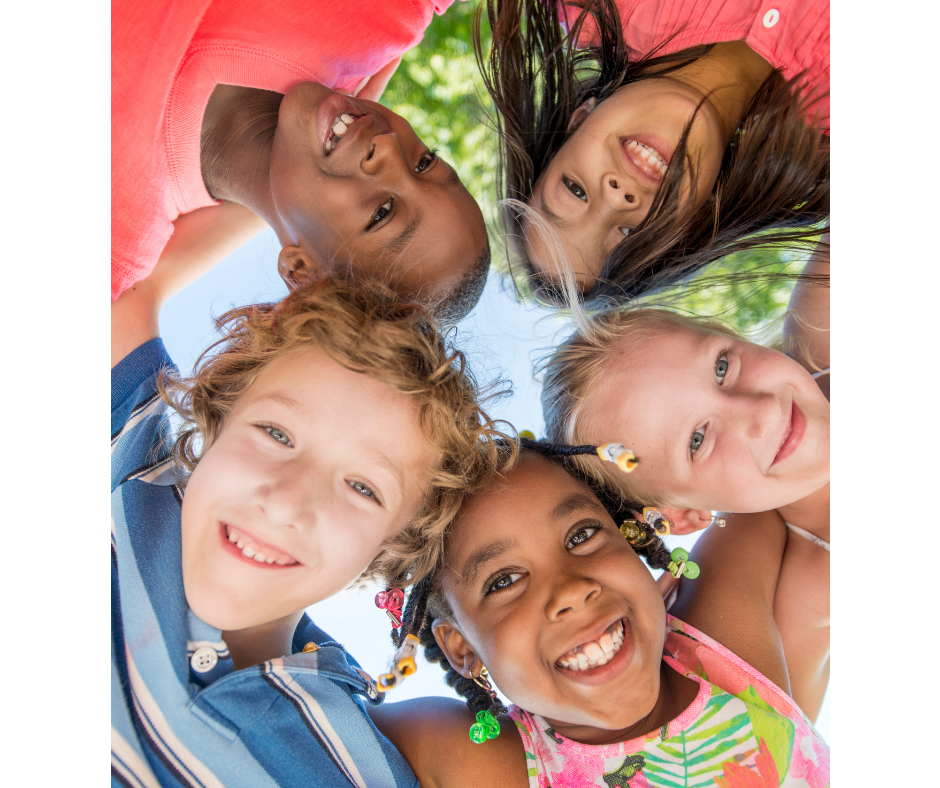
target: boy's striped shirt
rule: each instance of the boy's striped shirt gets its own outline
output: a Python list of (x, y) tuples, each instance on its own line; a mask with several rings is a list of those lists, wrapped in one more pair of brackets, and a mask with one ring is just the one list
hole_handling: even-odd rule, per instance
[[(417, 780), (397, 750), (375, 728), (365, 712), (365, 704), (378, 702), (374, 684), (361, 674), (355, 661), (304, 616), (294, 636), (293, 654), (236, 672), (220, 631), (197, 618), (187, 606), (182, 584), (179, 471), (169, 457), (165, 407), (155, 390), (158, 371), (172, 365), (159, 338), (140, 346), (112, 371), (112, 715), (112, 784), (141, 788), (157, 786), (293, 786), (417, 786)], [(321, 644), (314, 653), (298, 653), (310, 640)]]

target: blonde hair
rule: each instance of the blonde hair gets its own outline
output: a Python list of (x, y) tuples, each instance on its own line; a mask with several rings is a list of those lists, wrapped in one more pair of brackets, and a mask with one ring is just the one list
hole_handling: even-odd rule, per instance
[[(578, 330), (557, 348), (539, 365), (544, 379), (541, 398), (548, 439), (554, 443), (581, 444), (586, 443), (578, 424), (589, 407), (588, 396), (601, 386), (608, 364), (608, 353), (613, 343), (629, 339), (629, 347), (636, 346), (651, 335), (679, 327), (700, 331), (715, 331), (740, 338), (737, 332), (717, 319), (686, 315), (660, 308), (621, 308), (607, 311), (592, 318), (587, 327)], [(670, 503), (654, 492), (643, 490), (637, 483), (633, 474), (627, 474), (594, 455), (577, 455), (569, 458), (570, 462), (596, 484), (627, 500), (641, 501), (647, 505), (662, 506)]]
[(218, 436), (232, 407), (267, 365), (303, 348), (316, 347), (347, 369), (364, 374), (414, 399), (424, 437), (441, 457), (432, 470), (424, 505), (401, 533), (386, 544), (359, 579), (360, 583), (380, 576), (397, 578), (403, 585), (405, 572), (424, 573), (437, 563), (446, 525), (454, 518), (465, 495), (487, 487), (500, 463), (496, 440), (506, 438), (477, 402), (483, 393), (476, 384), (460, 351), (448, 349), (430, 314), (420, 305), (403, 299), (382, 283), (359, 281), (354, 285), (324, 278), (299, 287), (278, 303), (251, 305), (230, 310), (215, 321), (222, 337), (201, 355), (190, 378), (165, 373), (159, 381), (160, 395), (184, 420), (171, 451), (179, 465), (190, 473)]

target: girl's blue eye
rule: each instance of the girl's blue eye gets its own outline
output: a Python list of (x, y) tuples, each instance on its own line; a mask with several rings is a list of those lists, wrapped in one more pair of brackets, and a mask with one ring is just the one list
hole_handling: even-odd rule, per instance
[(583, 188), (575, 182), (570, 180), (566, 177), (562, 176), (563, 185), (578, 199), (587, 202), (587, 195)]
[(695, 431), (692, 435), (689, 446), (690, 450), (693, 454), (699, 449), (702, 444), (704, 440), (704, 434), (699, 431)]
[(437, 159), (437, 150), (435, 149), (422, 156), (414, 170), (417, 174), (423, 172)]
[(357, 481), (352, 481), (347, 483), (358, 493), (364, 497), (374, 500), (377, 500), (377, 496), (369, 487), (362, 483)]
[(290, 440), (286, 433), (275, 427), (267, 426), (263, 428), (273, 439), (286, 446), (290, 446), (292, 445)]
[(390, 198), (387, 202), (380, 206), (372, 216), (367, 229), (369, 229), (375, 226), (385, 219), (391, 212), (393, 205), (394, 198)]
[(715, 369), (715, 375), (720, 386), (723, 382), (724, 378), (727, 373), (729, 368), (729, 364), (724, 353), (716, 360)]

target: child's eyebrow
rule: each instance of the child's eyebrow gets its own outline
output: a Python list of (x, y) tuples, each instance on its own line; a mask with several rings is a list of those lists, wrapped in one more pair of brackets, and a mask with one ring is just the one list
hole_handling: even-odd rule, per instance
[(567, 517), (578, 510), (589, 509), (600, 514), (607, 513), (604, 508), (595, 498), (583, 493), (576, 493), (566, 498), (554, 508), (550, 516), (554, 520), (559, 520)]
[(462, 584), (468, 586), (472, 584), (481, 567), (491, 560), (497, 557), (516, 545), (516, 539), (508, 539), (489, 544), (470, 556), (463, 566), (463, 570), (460, 574)]
[(382, 254), (387, 254), (400, 251), (405, 248), (415, 235), (420, 225), (422, 218), (420, 214), (415, 214), (411, 220), (407, 223), (401, 232), (383, 245), (382, 250)]

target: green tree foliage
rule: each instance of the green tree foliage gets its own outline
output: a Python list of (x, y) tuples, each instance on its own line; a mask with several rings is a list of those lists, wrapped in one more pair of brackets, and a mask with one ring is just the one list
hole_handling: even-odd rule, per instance
[(496, 191), (495, 174), (498, 145), (496, 134), (485, 120), (492, 107), (478, 71), (473, 53), (471, 33), (472, 17), (477, 4), (473, 2), (455, 2), (442, 16), (435, 16), (420, 45), (407, 52), (382, 97), (382, 102), (407, 119), (421, 139), (454, 166), (467, 188), (480, 204), (489, 222), (494, 216), (493, 207)]
[[(495, 239), (499, 235), (495, 225), (496, 171), (498, 138), (489, 119), (493, 110), (476, 65), (471, 42), (472, 19), (477, 2), (455, 2), (442, 16), (435, 16), (420, 45), (405, 54), (381, 101), (410, 121), (420, 138), (454, 166), (471, 193), (480, 204)], [(743, 333), (752, 333), (780, 318), (789, 299), (794, 279), (773, 275), (798, 273), (809, 253), (766, 248), (728, 257), (714, 264), (693, 282), (658, 295), (654, 301), (692, 313), (719, 317)], [(505, 274), (505, 261), (498, 261), (499, 242), (493, 245), (498, 268)], [(484, 46), (489, 46), (488, 27), (483, 25)], [(756, 279), (755, 274), (769, 275)]]

